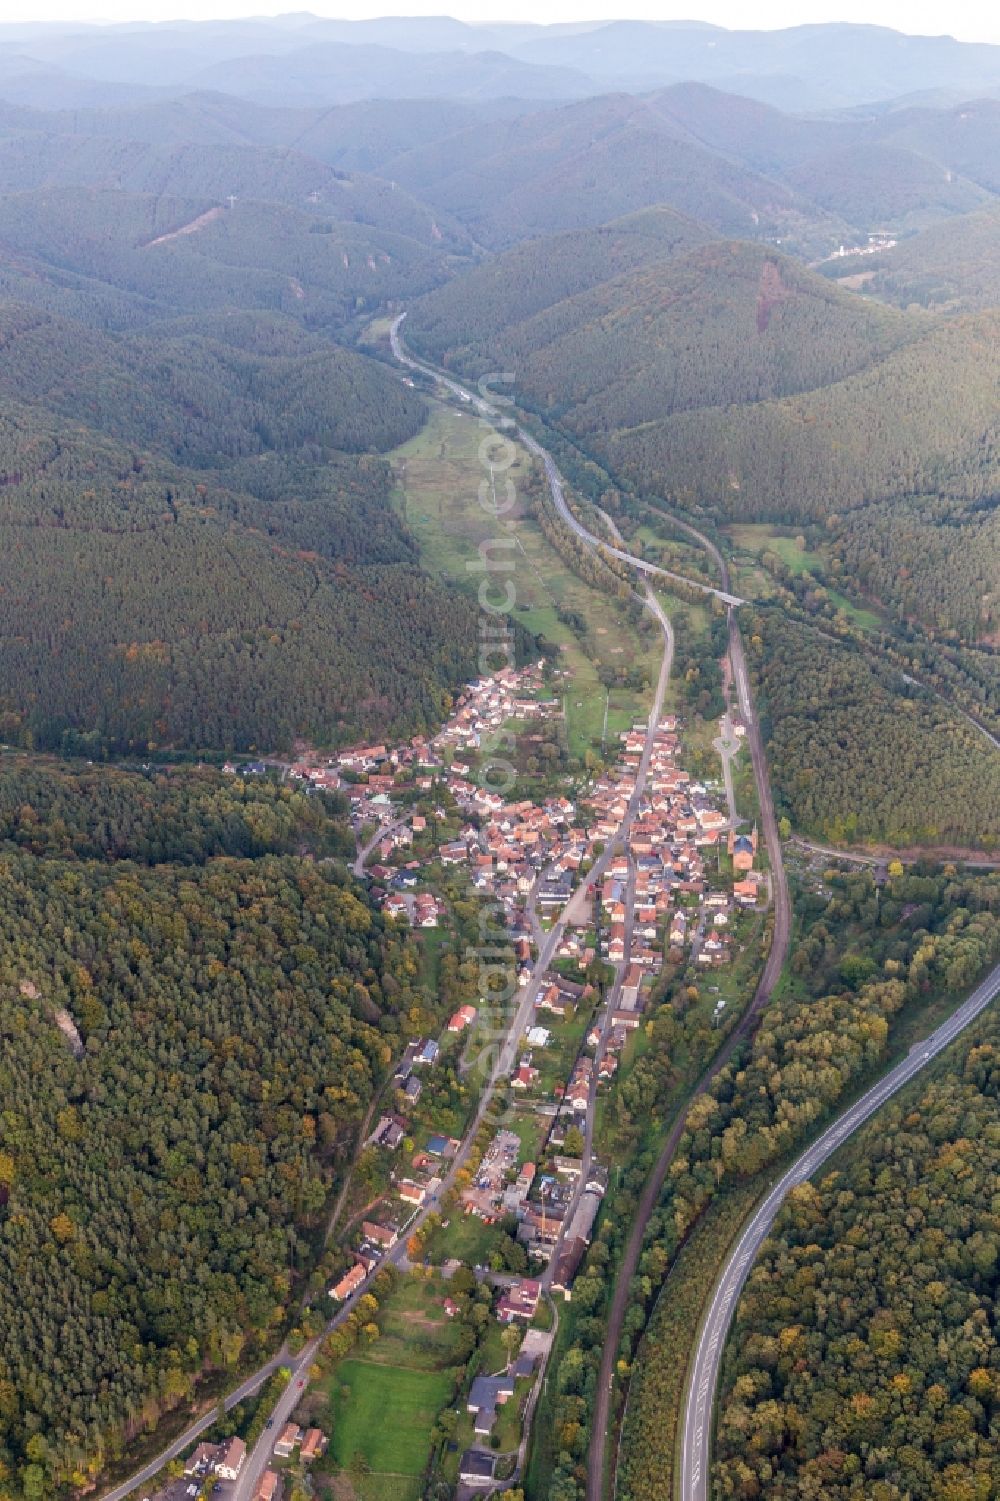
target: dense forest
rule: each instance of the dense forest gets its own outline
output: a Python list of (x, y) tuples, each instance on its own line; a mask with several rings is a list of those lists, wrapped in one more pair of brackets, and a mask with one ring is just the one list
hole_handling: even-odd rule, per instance
[(198, 1380), (272, 1340), (309, 1255), (307, 1236), (321, 1215), (334, 1174), (401, 1030), (426, 1021), (425, 1000), (413, 987), (417, 967), (407, 940), (390, 933), (336, 864), (318, 865), (281, 852), (293, 844), (325, 849), (341, 840), (335, 816), (301, 795), (181, 771), (152, 775), (5, 764), (0, 776), (3, 953), (0, 957), (2, 1140), (0, 1147), (0, 1294), (6, 1313), (0, 1337), (0, 1462), (26, 1497), (51, 1498), (100, 1467), (147, 1420), (186, 1398)]
[[(614, 276), (609, 255), (605, 280), (548, 304), (532, 316), (518, 317), (518, 300), (501, 330), (486, 297), (471, 302), (462, 291), (464, 278), (423, 299), (413, 312), (412, 334), (419, 345), (429, 324), (434, 346), (444, 345), (461, 368), (481, 369), (489, 358), (514, 370), (518, 399), (556, 421), (585, 446), (604, 452), (628, 433), (676, 414), (706, 408), (717, 413), (831, 385), (867, 368), (923, 331), (923, 321), (854, 297), (780, 254), (745, 243), (719, 240)], [(501, 275), (525, 288), (529, 246), (500, 258)], [(559, 240), (534, 248), (534, 264), (540, 266), (559, 255)], [(486, 283), (486, 267), (468, 279)], [(663, 482), (644, 488), (667, 490)]]
[(943, 312), (1000, 305), (1000, 211), (995, 204), (983, 210), (945, 221), (917, 236), (905, 239), (877, 258), (865, 288), (880, 297), (903, 306), (913, 304)]
[(898, 616), (923, 622), (937, 635), (967, 642), (996, 641), (1000, 615), (1000, 512), (990, 498), (969, 501), (917, 495), (904, 502), (867, 506), (846, 514), (831, 528), (846, 577), (857, 583), (863, 593), (891, 606)]
[(654, 205), (666, 205), (724, 234), (752, 237), (760, 231), (811, 244), (825, 230), (827, 237), (837, 232), (841, 222), (775, 179), (764, 177), (745, 164), (701, 146), (652, 102), (618, 94), (589, 100), (495, 124), (489, 131), (477, 126), (395, 157), (383, 169), (431, 204), (464, 223), (479, 243), (501, 250), (523, 240), (572, 228), (589, 228)]
[[(40, 420), (36, 409), (21, 409), (0, 428), (0, 452), (7, 482), (0, 491), (0, 535), (3, 551), (0, 633), (6, 643), (0, 668), (0, 727), (9, 741), (59, 750), (69, 736), (97, 731), (99, 745), (120, 749), (166, 744), (239, 749), (288, 747), (301, 734), (326, 743), (364, 735), (423, 730), (439, 721), (444, 694), (475, 671), (474, 603), (434, 581), (416, 567), (407, 535), (381, 518), (365, 539), (365, 516), (388, 510), (389, 471), (379, 461), (360, 458), (346, 496), (322, 474), (298, 490), (295, 464), (284, 472), (295, 488), (271, 511), (267, 501), (220, 491), (210, 475), (178, 470), (83, 429)], [(346, 516), (345, 498), (367, 496), (337, 542), (320, 537)], [(278, 482), (273, 465), (261, 470), (263, 496)]]
[(446, 264), (442, 250), (399, 229), (352, 221), (305, 201), (299, 206), (237, 198), (231, 202), (196, 194), (127, 193), (104, 186), (91, 189), (71, 186), (57, 192), (39, 189), (0, 197), (0, 287), (5, 295), (103, 328), (132, 329), (181, 313), (236, 307), (280, 311), (309, 325), (336, 331), (360, 312), (377, 309), (387, 297), (422, 293), (442, 280)]
[(463, 366), (484, 358), (498, 347), (508, 349), (523, 324), (570, 298), (641, 268), (681, 255), (715, 238), (704, 224), (663, 206), (643, 210), (601, 226), (527, 241), (465, 272), (419, 302), (410, 315), (407, 332), (432, 358)]
[(474, 607), (464, 596), (420, 571), (415, 543), (390, 506), (391, 470), (380, 455), (414, 435), (425, 418), (423, 401), (384, 365), (335, 341), (351, 317), (443, 274), (443, 251), (386, 232), (266, 203), (231, 204), (79, 189), (17, 193), (0, 201), (0, 289), (12, 294), (0, 306), (0, 533), (4, 561), (0, 568), (0, 727), (7, 740), (30, 749), (128, 751), (167, 746), (236, 750), (286, 748), (301, 735), (322, 743), (427, 730), (439, 721), (445, 696), (475, 671)]
[(268, 854), (353, 855), (356, 842), (345, 818), (346, 802), (340, 793), (306, 794), (263, 777), (239, 778), (203, 768), (163, 768), (140, 771), (7, 755), (0, 762), (0, 843), (31, 854), (85, 859), (130, 860), (143, 864), (202, 864), (216, 856), (255, 858)]
[(819, 1180), (793, 1191), (773, 1228), (738, 1306), (725, 1364), (715, 1486), (720, 1497), (815, 1498), (862, 1497), (883, 1501), (975, 1501), (1000, 1488), (997, 1429), (999, 1350), (996, 1338), (1000, 1236), (995, 1191), (1000, 1164), (997, 1112), (1000, 1083), (1000, 1031), (995, 1013), (988, 1013), (968, 1040), (957, 1043), (928, 1081), (921, 1081), (888, 1106)]
[(919, 843), (991, 849), (1000, 841), (1000, 753), (974, 728), (943, 703), (904, 683), (899, 675), (882, 668), (852, 643), (839, 641), (816, 628), (785, 618), (778, 610), (758, 610), (750, 620), (748, 657), (769, 731), (768, 755), (777, 803), (798, 831), (836, 842), (884, 841), (897, 848)]
[(151, 335), (114, 340), (17, 304), (0, 304), (0, 349), (4, 356), (0, 385), (0, 399), (36, 404), (128, 443), (160, 450), (181, 463), (210, 468), (269, 449), (280, 452), (302, 450), (385, 451), (415, 434), (425, 415), (421, 401), (376, 363), (304, 331), (285, 317), (255, 313), (222, 314)]
[(997, 312), (949, 321), (861, 373), (824, 388), (750, 406), (680, 413), (610, 436), (608, 454), (639, 487), (710, 505), (740, 519), (821, 519), (877, 499), (927, 492), (973, 499), (991, 495), (997, 483), (996, 389), (1000, 376)]

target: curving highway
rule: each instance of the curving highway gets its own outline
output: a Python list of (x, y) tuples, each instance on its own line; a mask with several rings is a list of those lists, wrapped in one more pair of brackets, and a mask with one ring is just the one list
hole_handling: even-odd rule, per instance
[(744, 1230), (717, 1283), (700, 1328), (693, 1360), (684, 1415), (681, 1466), (681, 1501), (708, 1501), (713, 1404), (725, 1341), (739, 1293), (747, 1279), (756, 1256), (790, 1190), (812, 1177), (837, 1149), (969, 1026), (1000, 993), (1000, 968), (999, 964), (954, 1013), (838, 1118), (806, 1149), (773, 1187)]
[[(513, 431), (525, 448), (542, 462), (554, 504), (561, 518), (577, 537), (592, 548), (620, 560), (648, 577), (660, 577), (689, 587), (719, 599), (728, 606), (738, 606), (746, 602), (728, 591), (728, 578), (721, 589), (656, 565), (596, 536), (583, 526), (567, 505), (561, 473), (551, 456), (534, 437), (515, 421), (504, 415), (499, 408), (436, 369), (413, 358), (403, 345), (400, 329), (406, 315), (405, 311), (396, 317), (390, 328), (390, 343), (393, 355), (398, 362), (441, 384), (480, 415)], [(715, 550), (692, 528), (684, 524), (683, 529), (689, 532), (711, 551)]]

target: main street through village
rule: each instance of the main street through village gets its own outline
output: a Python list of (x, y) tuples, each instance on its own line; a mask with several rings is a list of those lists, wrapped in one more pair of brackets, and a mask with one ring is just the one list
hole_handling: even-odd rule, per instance
[[(599, 885), (623, 842), (639, 807), (648, 774), (653, 745), (672, 664), (673, 638), (669, 620), (652, 591), (647, 589), (646, 602), (663, 630), (664, 648), (634, 790), (615, 839), (610, 840), (584, 880), (543, 937), (529, 983), (521, 991), (501, 1045), (497, 1049), (476, 1110), (449, 1167), (436, 1192), (412, 1218), (403, 1237), (386, 1254), (381, 1265), (397, 1266), (406, 1263), (406, 1239), (422, 1226), (453, 1187), (470, 1154), (479, 1129), (489, 1109), (500, 1082), (508, 1078), (514, 1066), (519, 1042), (531, 1022), (539, 990), (570, 920), (572, 908), (582, 889), (585, 893)], [(225, 1400), (227, 1411), (257, 1390), (283, 1364), (291, 1371), (291, 1378), (269, 1415), (270, 1422), (249, 1454), (230, 1493), (231, 1501), (252, 1501), (271, 1457), (274, 1437), (301, 1398), (322, 1339), (345, 1320), (365, 1293), (367, 1281), (343, 1302), (322, 1333), (293, 1357), (286, 1350), (275, 1355)], [(217, 1420), (214, 1410), (194, 1424), (131, 1479), (106, 1493), (100, 1501), (127, 1501), (170, 1460), (182, 1454)], [(373, 837), (359, 853), (353, 869), (359, 876), (378, 839)]]

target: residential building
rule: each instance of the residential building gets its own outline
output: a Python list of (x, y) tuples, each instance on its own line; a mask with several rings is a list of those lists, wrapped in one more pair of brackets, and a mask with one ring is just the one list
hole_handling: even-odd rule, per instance
[(535, 1280), (525, 1278), (512, 1283), (501, 1296), (497, 1308), (497, 1317), (501, 1322), (510, 1323), (516, 1319), (530, 1321), (534, 1316), (537, 1309), (541, 1292), (541, 1283)]
[(281, 1477), (273, 1470), (267, 1469), (259, 1482), (254, 1495), (254, 1501), (280, 1501), (282, 1489)]
[(471, 1447), (462, 1454), (459, 1467), (459, 1478), (460, 1482), (471, 1487), (487, 1487), (492, 1485), (495, 1470), (496, 1458), (491, 1452)]
[(221, 1479), (236, 1480), (241, 1472), (246, 1456), (246, 1446), (243, 1440), (238, 1437), (232, 1437), (223, 1447), (223, 1451), (216, 1464), (216, 1473)]
[(285, 1458), (289, 1457), (300, 1443), (302, 1436), (302, 1431), (297, 1424), (290, 1422), (284, 1426), (281, 1433), (274, 1443), (274, 1452), (277, 1456)]
[(302, 1439), (300, 1450), (300, 1458), (303, 1463), (310, 1463), (325, 1452), (328, 1440), (322, 1431), (317, 1428), (309, 1428)]
[(367, 1274), (366, 1269), (361, 1263), (356, 1263), (329, 1291), (329, 1296), (339, 1302), (346, 1301), (364, 1282)]

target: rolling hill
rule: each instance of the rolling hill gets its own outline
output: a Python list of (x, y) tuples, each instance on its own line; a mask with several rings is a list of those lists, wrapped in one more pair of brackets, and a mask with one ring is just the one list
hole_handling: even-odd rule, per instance
[(467, 130), (442, 142), (401, 155), (385, 165), (384, 172), (468, 227), (477, 240), (492, 248), (504, 248), (525, 237), (599, 224), (649, 206), (664, 205), (691, 216), (722, 234), (747, 236), (777, 236), (797, 244), (827, 243), (841, 231), (840, 222), (814, 207), (787, 186), (689, 140), (687, 131), (658, 110), (656, 99), (611, 95), (495, 125), (490, 131)]
[(0, 642), (0, 715), (6, 740), (39, 747), (131, 752), (149, 747), (237, 749), (287, 747), (300, 735), (322, 742), (433, 727), (445, 694), (475, 670), (474, 605), (420, 572), (416, 548), (389, 505), (390, 472), (379, 454), (416, 432), (423, 420), (422, 402), (386, 367), (330, 340), (359, 309), (441, 276), (441, 258), (412, 241), (295, 212), (279, 204), (239, 200), (233, 205), (75, 188), (0, 197)]
[(561, 302), (626, 272), (681, 254), (714, 238), (710, 229), (669, 208), (652, 208), (592, 229), (567, 231), (560, 235), (529, 240), (449, 281), (437, 293), (426, 296), (411, 310), (409, 329), (433, 358), (477, 362), (498, 339), (503, 350), (512, 347), (513, 329)]
[(952, 277), (953, 310), (962, 308), (958, 287), (984, 312), (944, 320), (857, 295), (764, 246), (715, 239), (671, 244), (679, 222), (651, 211), (602, 230), (527, 242), (428, 295), (412, 308), (406, 328), (415, 346), (471, 376), (497, 367), (514, 371), (516, 397), (641, 492), (673, 498), (727, 520), (819, 523), (846, 576), (893, 612), (971, 644), (993, 639), (1000, 607), (995, 587), (998, 552), (993, 500), (1000, 471), (1000, 367), (994, 245), (1000, 220), (989, 210), (953, 218), (878, 257), (835, 264), (870, 266), (865, 284), (908, 304), (919, 286), (934, 306), (929, 272)]
[(898, 499), (928, 491), (980, 500), (993, 495), (1000, 476), (1000, 310), (948, 321), (858, 373), (832, 384), (739, 408), (707, 407), (624, 428), (601, 440), (608, 457), (644, 489), (665, 491), (741, 519), (819, 520), (882, 499)]
[(276, 316), (246, 313), (220, 314), (145, 335), (115, 340), (30, 308), (0, 303), (0, 398), (40, 404), (59, 416), (82, 422), (122, 442), (152, 447), (187, 465), (216, 467), (263, 451), (294, 452), (309, 444), (345, 452), (385, 450), (412, 436), (423, 423), (423, 404), (385, 367), (321, 338), (305, 334), (298, 325)]
[(913, 303), (944, 312), (1000, 306), (1000, 203), (975, 213), (950, 219), (896, 245), (879, 257), (868, 289), (887, 300), (904, 306)]
[(813, 202), (859, 229), (872, 230), (887, 226), (900, 234), (914, 230), (936, 219), (970, 212), (990, 201), (992, 195), (975, 181), (962, 177), (950, 166), (899, 143), (868, 140), (801, 161), (786, 174), (789, 183)]
[(438, 721), (442, 693), (475, 671), (474, 605), (421, 574), (408, 533), (390, 519), (387, 467), (371, 456), (353, 460), (319, 448), (266, 451), (259, 460), (238, 460), (231, 474), (190, 469), (48, 410), (1, 399), (0, 404), (0, 715), (5, 739), (37, 747), (129, 751), (155, 746), (237, 749), (288, 747), (300, 735), (328, 743), (382, 731), (426, 728)]
[(0, 287), (12, 298), (107, 327), (129, 327), (184, 312), (223, 307), (253, 307), (282, 312), (315, 327), (338, 329), (352, 317), (393, 297), (418, 295), (444, 279), (447, 267), (443, 253), (404, 235), (333, 217), (318, 206), (294, 210), (282, 204), (240, 199), (231, 204), (211, 198), (176, 198), (160, 193), (126, 193), (113, 188), (46, 188), (0, 196)]
[(353, 22), (301, 14), (229, 21), (175, 22), (152, 27), (13, 24), (2, 29), (0, 95), (7, 79), (22, 103), (67, 101), (101, 103), (97, 90), (103, 85), (108, 102), (145, 91), (186, 90), (208, 83), (230, 93), (290, 105), (309, 99), (327, 105), (352, 99), (418, 96), (551, 98), (592, 95), (611, 90), (651, 90), (679, 80), (697, 80), (754, 98), (811, 111), (840, 109), (929, 90), (957, 90), (967, 98), (1000, 86), (1000, 51), (993, 46), (959, 42), (948, 36), (908, 36), (882, 26), (839, 23), (766, 30), (727, 29), (697, 21), (656, 22), (625, 19), (569, 24), (468, 25), (448, 17), (389, 17)]
[(341, 172), (289, 148), (183, 142), (164, 145), (94, 136), (63, 136), (53, 132), (34, 131), (0, 137), (0, 193), (83, 186), (129, 193), (223, 201), (231, 196), (274, 202), (403, 235), (429, 248), (463, 249), (468, 241), (458, 228), (401, 189), (384, 180)]
[[(440, 348), (446, 331), (457, 337), (448, 358), (472, 371), (498, 359), (515, 372), (520, 399), (542, 411), (580, 439), (601, 446), (622, 441), (625, 430), (640, 435), (672, 414), (706, 408), (720, 412), (829, 385), (874, 364), (922, 331), (923, 322), (844, 293), (792, 260), (746, 242), (710, 241), (683, 254), (644, 264), (542, 308), (498, 328), (494, 319), (481, 332), (474, 322), (475, 300), (463, 296), (463, 279), (441, 289), (413, 308), (411, 337), (422, 348), (425, 328), (432, 330), (426, 346)], [(510, 252), (496, 264), (510, 270), (512, 281), (531, 248), (539, 264), (559, 262), (552, 242), (544, 241)], [(609, 253), (618, 241), (610, 225), (607, 242)], [(484, 267), (467, 280), (484, 279), (489, 269)]]

